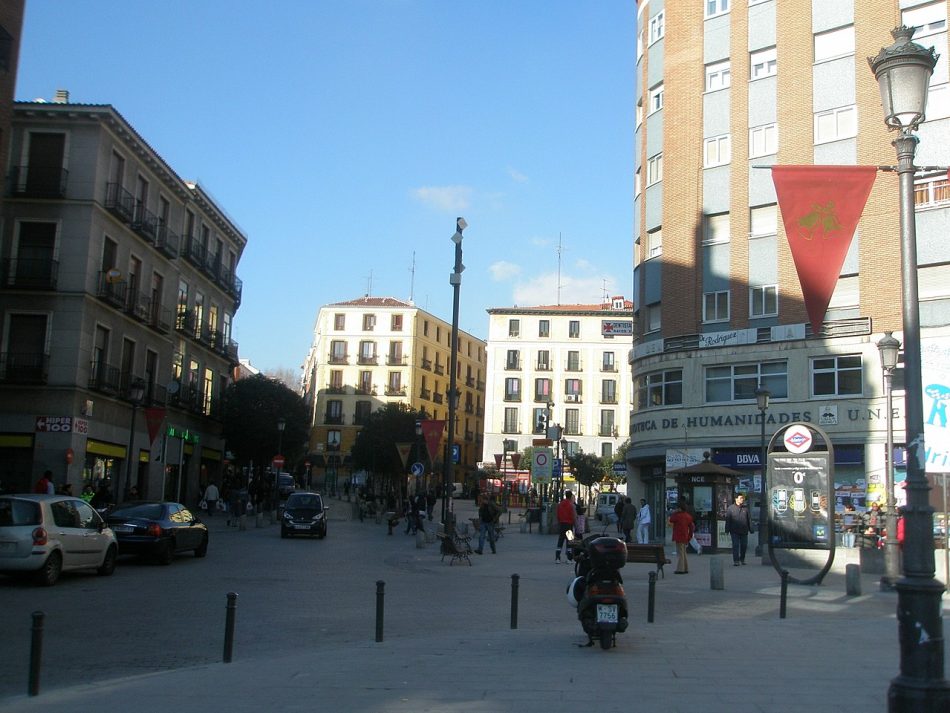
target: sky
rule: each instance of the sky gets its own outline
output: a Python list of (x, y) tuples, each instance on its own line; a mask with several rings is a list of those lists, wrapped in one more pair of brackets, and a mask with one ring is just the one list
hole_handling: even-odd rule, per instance
[(248, 241), (237, 270), (244, 290), (232, 333), (243, 359), (265, 372), (288, 368), (298, 374), (312, 342), (316, 315), (322, 306), (368, 295), (406, 300), (448, 322), (452, 322), (455, 218), (465, 217), (459, 327), (477, 338), (487, 339), (488, 308), (601, 302), (605, 294), (631, 297), (636, 3), (632, 0), (278, 0), (265, 3), (238, 0), (27, 0), (16, 92), (17, 100), (52, 99), (57, 89), (69, 90), (71, 103), (111, 104), (184, 180), (196, 180), (243, 231)]

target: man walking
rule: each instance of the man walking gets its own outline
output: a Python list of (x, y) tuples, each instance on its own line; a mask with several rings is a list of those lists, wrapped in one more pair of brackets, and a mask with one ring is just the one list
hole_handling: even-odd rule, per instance
[(745, 503), (745, 497), (742, 493), (735, 497), (735, 502), (727, 508), (725, 516), (725, 532), (731, 535), (734, 566), (746, 565), (745, 561), (748, 543), (748, 534), (753, 531), (749, 509)]
[(478, 512), (480, 522), (479, 535), (479, 543), (475, 553), (481, 555), (483, 551), (486, 536), (488, 540), (493, 554), (497, 554), (496, 546), (494, 525), (499, 513), (497, 506), (495, 505), (493, 497), (490, 499), (486, 493), (481, 496)]
[(556, 509), (556, 515), (559, 531), (559, 535), (557, 543), (555, 562), (561, 562), (561, 551), (563, 545), (570, 560), (572, 555), (567, 547), (567, 538), (566, 533), (575, 527), (577, 513), (573, 498), (573, 492), (568, 489)]
[(641, 498), (640, 502), (641, 506), (636, 518), (637, 543), (642, 544), (649, 544), (649, 533), (651, 521), (651, 512), (646, 500)]

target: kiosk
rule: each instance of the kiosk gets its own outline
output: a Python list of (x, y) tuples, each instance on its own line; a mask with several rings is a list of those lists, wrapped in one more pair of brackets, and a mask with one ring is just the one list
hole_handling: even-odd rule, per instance
[(703, 462), (669, 471), (675, 478), (679, 503), (684, 504), (695, 520), (695, 537), (705, 550), (720, 551), (731, 551), (731, 539), (724, 531), (726, 510), (733, 500), (740, 477), (746, 474), (717, 464), (709, 460), (710, 454), (706, 451)]

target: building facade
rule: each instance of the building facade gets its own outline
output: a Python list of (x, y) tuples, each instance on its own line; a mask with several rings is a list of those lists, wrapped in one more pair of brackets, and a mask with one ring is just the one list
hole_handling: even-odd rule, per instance
[(0, 316), (0, 465), (4, 489), (27, 490), (42, 471), (52, 469), (56, 483), (70, 482), (76, 494), (84, 484), (107, 483), (120, 498), (134, 484), (144, 496), (192, 501), (202, 484), (221, 475), (226, 453), (221, 435), (222, 398), (239, 355), (230, 330), (243, 288), (235, 272), (247, 238), (200, 186), (181, 179), (112, 106), (69, 103), (67, 92), (60, 91), (53, 102), (17, 102), (14, 109), (7, 191), (0, 228)]
[(489, 388), (486, 412), (485, 447), (481, 458), (488, 464), (495, 462), (495, 456), (521, 452), (537, 439), (546, 438), (546, 427), (561, 426), (561, 440), (554, 445), (563, 458), (582, 452), (610, 458), (629, 432), (631, 375), (623, 365), (629, 351), (632, 303), (621, 296), (600, 304), (499, 308), (489, 309), (489, 326), (487, 371)]
[[(392, 298), (368, 296), (321, 307), (315, 323), (313, 342), (303, 369), (303, 393), (311, 411), (310, 459), (313, 481), (334, 490), (352, 475), (349, 454), (357, 434), (372, 412), (390, 403), (402, 403), (417, 411), (425, 411), (431, 419), (448, 420), (452, 325), (407, 302)], [(464, 482), (466, 474), (473, 472), (482, 448), (485, 401), (485, 342), (459, 331), (456, 384), (459, 396), (455, 435), (460, 457), (449, 482)], [(448, 436), (446, 428), (438, 455), (432, 455), (438, 474)]]
[[(836, 445), (835, 481), (871, 496), (883, 492), (887, 419), (878, 342), (887, 330), (902, 338), (898, 187), (894, 173), (878, 173), (820, 329), (811, 328), (768, 166), (805, 164), (874, 165), (897, 163), (883, 116), (878, 85), (865, 60), (893, 42), (889, 31), (901, 23), (918, 28), (913, 40), (941, 55), (932, 79), (926, 122), (920, 127), (917, 166), (950, 164), (950, 87), (948, 83), (946, 2), (907, 0), (818, 0), (808, 3), (773, 0), (641, 0), (638, 5), (635, 189), (634, 344), (630, 357), (635, 389), (628, 469), (645, 484), (655, 512), (662, 512), (671, 482), (665, 471), (701, 460), (706, 451), (720, 464), (744, 471), (757, 501), (763, 414), (757, 409), (755, 391), (762, 387), (772, 393), (764, 415), (767, 438), (782, 424), (802, 420), (822, 425)], [(921, 320), (924, 343), (946, 344), (950, 331), (950, 244), (946, 239), (950, 217), (950, 190), (945, 169), (919, 172), (916, 193)], [(902, 380), (898, 369), (893, 426), (897, 445), (903, 444)]]

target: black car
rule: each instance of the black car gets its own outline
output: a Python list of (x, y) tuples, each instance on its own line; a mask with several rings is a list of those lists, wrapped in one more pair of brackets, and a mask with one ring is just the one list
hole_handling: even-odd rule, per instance
[(327, 535), (327, 525), (326, 512), (328, 508), (323, 502), (321, 494), (310, 492), (293, 492), (287, 498), (281, 519), (281, 537), (285, 538), (291, 535), (300, 534), (316, 535), (322, 539)]
[(207, 527), (185, 506), (177, 502), (135, 501), (118, 505), (105, 519), (118, 539), (119, 554), (136, 554), (154, 557), (162, 565), (170, 564), (177, 552), (192, 551), (196, 557), (204, 557), (207, 553), (209, 537)]

